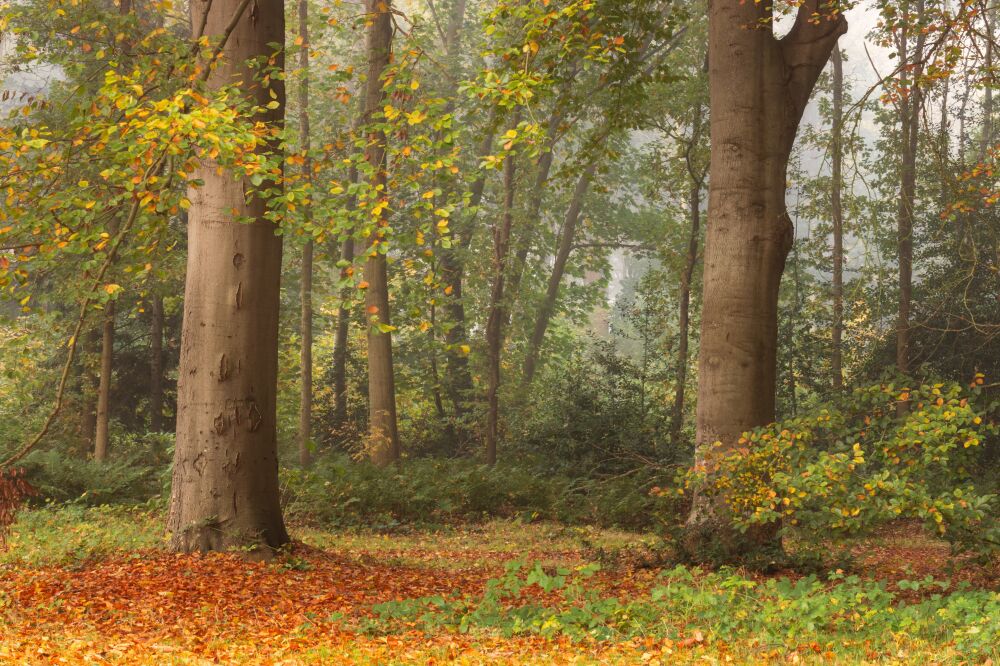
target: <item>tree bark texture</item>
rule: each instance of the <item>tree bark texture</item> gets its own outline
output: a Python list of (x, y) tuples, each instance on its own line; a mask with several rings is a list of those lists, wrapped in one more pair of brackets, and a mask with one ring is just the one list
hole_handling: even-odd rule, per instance
[[(219, 174), (215, 163), (205, 159), (195, 172), (205, 185), (188, 190), (190, 199), (187, 273), (179, 376), (177, 437), (169, 522), (172, 550), (184, 552), (243, 548), (264, 557), (289, 541), (279, 504), (276, 416), (279, 293), (283, 242), (265, 216), (267, 202), (251, 194), (249, 177), (224, 171)], [(267, 88), (257, 81), (248, 60), (274, 56), (273, 43), (284, 44), (284, 10), (278, 0), (255, 0), (251, 8), (237, 0), (192, 4), (192, 28), (205, 24), (205, 35), (218, 41), (232, 27), (218, 63), (206, 81), (211, 88), (238, 82), (240, 90), (257, 104), (265, 107), (274, 97), (279, 107), (263, 113), (259, 120), (277, 124), (283, 120), (285, 92), (282, 80), (274, 76)], [(283, 63), (279, 52), (275, 64), (280, 72)]]
[[(780, 40), (773, 35), (771, 5), (733, 0), (711, 0), (709, 11), (709, 55), (711, 154), (698, 391), (696, 464), (711, 468), (712, 445), (718, 441), (723, 449), (734, 447), (743, 432), (774, 420), (775, 410), (778, 288), (794, 233), (785, 205), (786, 168), (800, 119), (817, 80), (839, 36), (846, 30), (846, 21), (821, 0), (808, 0), (800, 6), (792, 30)], [(688, 523), (687, 552), (697, 559), (738, 560), (750, 550), (764, 550), (774, 546), (774, 529), (740, 534), (733, 526), (723, 503), (702, 492), (696, 495)]]
[[(383, 467), (400, 458), (400, 447), (397, 424), (391, 332), (379, 329), (390, 324), (390, 305), (389, 301), (385, 229), (388, 225), (387, 213), (383, 211), (377, 221), (364, 268), (364, 279), (368, 283), (365, 305), (368, 322), (369, 418), (368, 453), (373, 463)], [(390, 3), (386, 0), (365, 0), (365, 7), (371, 23), (367, 35), (368, 72), (365, 87), (365, 118), (369, 120), (377, 110), (381, 109), (385, 98), (382, 75), (391, 62), (392, 23)], [(386, 149), (387, 136), (380, 130), (369, 130), (366, 159), (373, 172), (371, 185), (373, 194), (381, 199), (387, 196)]]

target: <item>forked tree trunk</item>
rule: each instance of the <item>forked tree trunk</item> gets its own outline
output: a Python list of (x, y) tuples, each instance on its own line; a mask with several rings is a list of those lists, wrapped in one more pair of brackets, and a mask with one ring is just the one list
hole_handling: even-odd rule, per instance
[[(369, 416), (368, 454), (372, 462), (381, 466), (388, 465), (399, 458), (400, 452), (397, 424), (391, 332), (382, 328), (390, 326), (390, 306), (388, 292), (387, 257), (387, 240), (384, 233), (388, 225), (387, 213), (383, 210), (377, 221), (364, 268), (364, 279), (368, 283), (365, 306), (368, 323)], [(368, 73), (365, 88), (365, 118), (370, 119), (377, 110), (381, 109), (385, 98), (383, 75), (391, 60), (392, 23), (390, 3), (386, 0), (365, 0), (365, 7), (370, 23), (367, 35)], [(387, 196), (386, 136), (384, 131), (370, 129), (366, 154), (367, 161), (372, 170), (371, 191), (380, 201)]]
[(94, 459), (99, 462), (103, 462), (108, 458), (110, 433), (110, 394), (113, 369), (113, 356), (115, 325), (115, 301), (109, 301), (105, 307), (105, 315), (102, 331), (102, 343), (100, 365), (100, 376), (96, 415), (96, 427), (94, 443)]
[(834, 390), (839, 391), (843, 388), (843, 362), (842, 358), (843, 316), (843, 217), (842, 198), (843, 178), (842, 174), (843, 154), (842, 132), (843, 122), (843, 64), (839, 45), (834, 49), (831, 59), (833, 67), (831, 159), (831, 207), (833, 244), (832, 271), (833, 320), (832, 333), (832, 355), (831, 359), (832, 383)]
[[(302, 259), (300, 289), (301, 310), (300, 315), (300, 364), (301, 372), (299, 428), (298, 436), (299, 462), (303, 468), (311, 465), (312, 396), (313, 384), (313, 303), (312, 299), (313, 283), (313, 242), (310, 238), (304, 245)], [(299, 64), (302, 71), (299, 92), (300, 122), (300, 141), (304, 159), (302, 166), (304, 180), (309, 187), (312, 183), (312, 162), (309, 154), (310, 144), (309, 89), (309, 59), (308, 0), (298, 0), (299, 37), (302, 41)], [(306, 223), (311, 222), (311, 206), (307, 200), (303, 205), (303, 213)], [(312, 191), (310, 186), (306, 197), (312, 197)]]
[(593, 159), (578, 179), (570, 205), (560, 230), (559, 244), (543, 300), (537, 313), (523, 364), (522, 388), (526, 388), (532, 383), (536, 370), (542, 344), (557, 303), (559, 291), (576, 238), (576, 230), (581, 216), (586, 195), (596, 171), (597, 162)]
[[(503, 324), (506, 318), (504, 306), (505, 283), (508, 264), (515, 192), (515, 156), (512, 152), (506, 156), (503, 165), (503, 210), (501, 220), (494, 226), (493, 241), (492, 283), (486, 332), (488, 374), (487, 401), (486, 446), (485, 458), (488, 465), (495, 465), (497, 460), (497, 446), (499, 434), (499, 389), (501, 381), (501, 358), (503, 338)], [(520, 114), (516, 114), (512, 127), (517, 127)]]
[[(195, 174), (205, 185), (189, 190), (188, 256), (179, 379), (177, 436), (169, 523), (172, 550), (185, 552), (246, 548), (264, 557), (289, 541), (279, 503), (276, 416), (279, 292), (283, 243), (273, 224), (265, 218), (266, 201), (246, 193), (254, 190), (247, 176), (219, 170), (212, 160), (203, 160)], [(259, 71), (248, 62), (272, 57), (279, 72), (284, 64), (272, 45), (284, 43), (284, 5), (276, 0), (255, 0), (251, 9), (239, 0), (216, 0), (210, 3), (192, 3), (192, 25), (196, 27), (206, 18), (205, 35), (218, 41), (232, 25), (221, 58), (207, 82), (213, 88), (239, 82), (239, 89), (261, 108), (276, 100), (277, 108), (263, 113), (259, 120), (280, 124), (284, 111), (284, 86), (280, 77), (272, 77), (267, 88), (254, 78)]]
[(150, 301), (151, 318), (150, 367), (150, 429), (154, 432), (163, 432), (163, 342), (164, 320), (164, 306), (163, 297), (158, 294), (152, 294)]
[[(732, 449), (743, 432), (774, 420), (775, 409), (778, 286), (794, 235), (785, 205), (786, 168), (800, 119), (817, 79), (846, 23), (841, 15), (831, 16), (829, 5), (822, 0), (808, 0), (799, 7), (793, 29), (779, 41), (772, 32), (772, 9), (768, 3), (711, 0), (709, 15), (709, 63), (711, 122), (711, 157), (698, 391), (696, 463), (711, 468), (710, 452), (715, 442)], [(767, 549), (775, 545), (773, 528), (742, 533), (734, 528), (723, 502), (702, 491), (696, 495), (688, 523), (686, 550), (695, 559), (738, 560), (754, 549)]]

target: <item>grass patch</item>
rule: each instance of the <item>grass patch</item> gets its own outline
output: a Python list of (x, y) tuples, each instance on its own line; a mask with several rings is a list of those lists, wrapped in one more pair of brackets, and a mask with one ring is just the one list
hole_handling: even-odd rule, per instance
[(9, 536), (6, 550), (0, 550), (0, 564), (27, 567), (58, 566), (72, 566), (118, 554), (164, 547), (163, 516), (157, 511), (147, 508), (107, 505), (90, 507), (74, 504), (59, 505), (50, 504), (42, 507), (26, 509), (20, 512)]

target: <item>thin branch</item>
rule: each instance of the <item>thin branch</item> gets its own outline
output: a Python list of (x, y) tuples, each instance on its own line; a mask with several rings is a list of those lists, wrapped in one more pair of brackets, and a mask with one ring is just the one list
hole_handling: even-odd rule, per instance
[[(78, 340), (86, 321), (88, 312), (94, 301), (94, 293), (100, 286), (114, 261), (121, 246), (136, 220), (141, 209), (141, 198), (136, 196), (128, 216), (118, 233), (103, 263), (95, 277), (88, 295), (81, 305), (76, 325), (72, 336), (69, 341), (67, 355), (57, 387), (55, 402), (39, 431), (20, 449), (0, 464), (0, 469), (6, 469), (23, 458), (44, 439), (63, 407), (67, 383), (76, 355)], [(159, 159), (148, 167), (143, 177), (143, 189), (148, 185), (150, 177), (158, 172), (165, 161), (166, 152)]]

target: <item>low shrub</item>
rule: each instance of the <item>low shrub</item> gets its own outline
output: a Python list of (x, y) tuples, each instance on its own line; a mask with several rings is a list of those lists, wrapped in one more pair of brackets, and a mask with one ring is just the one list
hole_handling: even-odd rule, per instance
[(779, 523), (786, 534), (802, 542), (827, 545), (872, 532), (875, 528), (901, 518), (919, 518), (944, 538), (966, 548), (989, 552), (1000, 544), (996, 518), (1000, 504), (996, 495), (979, 489), (974, 473), (980, 446), (998, 430), (975, 392), (955, 384), (940, 383), (912, 389), (885, 384), (857, 390), (843, 399), (818, 408), (814, 413), (745, 433), (734, 450), (717, 447), (706, 454), (704, 464), (690, 471), (682, 480), (682, 486), (662, 493), (686, 493), (695, 487), (727, 508), (734, 523), (742, 530), (760, 524)]
[(164, 470), (169, 470), (169, 455), (172, 437), (164, 434), (131, 434), (113, 439), (110, 459), (100, 463), (88, 458), (75, 457), (54, 449), (34, 451), (24, 459), (25, 478), (36, 488), (41, 499), (57, 502), (74, 502), (92, 506), (115, 503), (142, 503), (162, 494)]
[[(1000, 592), (962, 588), (943, 594), (950, 584), (933, 580), (910, 584), (909, 589), (922, 585), (938, 590), (915, 603), (907, 603), (879, 582), (832, 572), (824, 581), (815, 575), (795, 580), (785, 578), (756, 581), (731, 570), (708, 572), (681, 566), (662, 572), (647, 595), (626, 599), (603, 594), (598, 587), (586, 583), (601, 568), (595, 564), (549, 570), (540, 565), (516, 561), (508, 564), (504, 576), (488, 581), (482, 596), (437, 596), (384, 603), (373, 606), (373, 618), (362, 622), (362, 629), (375, 633), (391, 631), (400, 624), (425, 630), (494, 631), (508, 637), (516, 635), (566, 636), (572, 639), (615, 640), (656, 637), (688, 645), (720, 641), (726, 643), (751, 642), (763, 650), (774, 645), (810, 645), (817, 651), (828, 649), (897, 652), (903, 638), (933, 645), (952, 644), (963, 659), (983, 659), (996, 655), (1000, 637)], [(546, 596), (524, 593), (532, 587)]]
[(384, 469), (341, 457), (322, 460), (309, 470), (287, 469), (281, 471), (284, 502), (287, 515), (293, 521), (331, 525), (392, 525), (403, 522), (414, 523), (464, 521), (494, 518), (548, 519), (567, 523), (638, 528), (655, 526), (657, 518), (667, 512), (665, 505), (678, 503), (648, 494), (654, 479), (653, 472), (606, 479), (573, 478), (533, 468), (502, 464), (492, 468), (467, 460), (418, 459), (406, 461), (402, 466)]

